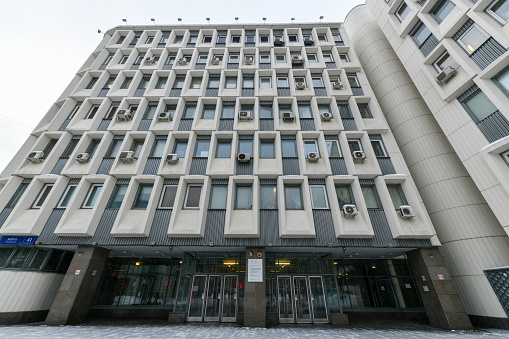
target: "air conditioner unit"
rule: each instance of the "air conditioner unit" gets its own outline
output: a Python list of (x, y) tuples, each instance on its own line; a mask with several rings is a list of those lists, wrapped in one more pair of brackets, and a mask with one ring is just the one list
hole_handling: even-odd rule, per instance
[(83, 164), (88, 162), (90, 159), (90, 154), (88, 153), (79, 153), (76, 158), (76, 159), (78, 162)]
[(283, 112), (282, 117), (283, 115), (283, 121), (293, 121), (295, 118), (295, 116), (293, 112)]
[(312, 46), (314, 43), (314, 41), (310, 38), (304, 38), (304, 42), (305, 46)]
[(356, 162), (360, 162), (364, 163), (366, 156), (364, 152), (362, 151), (354, 151), (352, 154), (355, 163)]
[(302, 55), (294, 55), (292, 58), (292, 64), (301, 64), (303, 63), (303, 59)]
[(135, 160), (137, 160), (134, 157), (134, 152), (132, 151), (121, 151), (118, 159), (124, 163), (131, 163)]
[(337, 81), (333, 83), (333, 89), (337, 90), (341, 90), (343, 87), (343, 86), (341, 82), (337, 82)]
[(148, 57), (145, 59), (145, 63), (148, 64), (154, 64), (155, 62), (155, 58), (153, 55), (152, 57)]
[(158, 121), (172, 121), (171, 112), (162, 112), (158, 114)]
[(177, 154), (167, 154), (166, 157), (166, 161), (171, 164), (173, 163), (174, 164), (178, 162), (179, 160), (179, 158)]
[(317, 152), (310, 152), (308, 153), (306, 159), (307, 157), (308, 161), (313, 162), (317, 162), (319, 159), (319, 153)]
[(356, 205), (350, 204), (347, 204), (343, 205), (342, 209), (345, 216), (346, 217), (355, 217), (359, 213), (357, 209)]
[(26, 159), (32, 162), (33, 163), (39, 163), (43, 161), (44, 159), (44, 152), (40, 151), (34, 151), (29, 153)]
[(332, 118), (332, 114), (329, 112), (325, 112), (321, 114), (321, 120), (324, 121), (330, 121)]
[(211, 60), (211, 64), (214, 65), (219, 65), (220, 61), (219, 59), (214, 58), (212, 59)]
[(441, 84), (442, 83), (446, 83), (449, 79), (455, 75), (456, 75), (456, 69), (450, 66), (448, 66), (442, 70), (436, 77), (436, 81)]
[(249, 153), (239, 153), (238, 156), (238, 161), (241, 162), (250, 162), (251, 158), (251, 154)]
[(252, 65), (253, 63), (253, 58), (251, 57), (246, 57), (245, 60), (245, 64), (248, 65)]
[(187, 65), (187, 61), (186, 58), (182, 57), (180, 58), (179, 58), (177, 62), (179, 64), (177, 65), (183, 66)]
[(274, 39), (274, 45), (277, 46), (282, 46), (284, 45), (284, 41), (282, 39), (276, 38), (278, 39)]
[(298, 90), (304, 90), (306, 87), (304, 83), (302, 82), (300, 82), (296, 84), (297, 91)]
[(122, 120), (127, 121), (131, 119), (131, 112), (123, 109), (124, 110), (121, 110), (117, 111), (116, 115), (117, 121), (120, 120)]
[(399, 207), (399, 209), (400, 215), (402, 219), (406, 219), (415, 217), (414, 211), (413, 210), (411, 206), (407, 205), (403, 205)]
[(248, 111), (240, 111), (239, 114), (239, 120), (251, 120), (250, 112)]

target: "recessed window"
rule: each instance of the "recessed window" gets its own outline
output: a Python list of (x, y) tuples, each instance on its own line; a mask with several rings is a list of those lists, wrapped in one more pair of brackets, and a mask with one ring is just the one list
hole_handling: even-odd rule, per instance
[(185, 158), (188, 142), (187, 140), (176, 140), (175, 143), (173, 153), (178, 155), (179, 158)]
[(170, 66), (174, 64), (176, 58), (177, 57), (173, 55), (169, 55), (166, 60), (165, 65), (170, 65)]
[(289, 87), (288, 78), (286, 77), (277, 77), (277, 82), (278, 88), (287, 88)]
[(348, 145), (350, 149), (350, 153), (352, 153), (356, 151), (363, 151), (361, 143), (361, 141), (357, 139), (349, 139), (348, 141)]
[(123, 82), (121, 86), (120, 85), (120, 89), (128, 89), (132, 82), (133, 78), (134, 77), (126, 77)]
[(325, 33), (319, 33), (317, 34), (318, 40), (318, 41), (325, 42), (327, 41), (327, 37)]
[(116, 157), (119, 151), (122, 144), (123, 140), (119, 139), (114, 139), (111, 144), (105, 156), (107, 158), (112, 158)]
[(285, 185), (284, 189), (285, 193), (285, 208), (288, 210), (301, 210), (303, 209), (303, 205), (300, 184), (299, 186), (289, 185)]
[(39, 193), (32, 206), (33, 209), (39, 209), (43, 205), (49, 194), (53, 186), (53, 184), (45, 184)]
[(57, 206), (59, 208), (66, 208), (68, 205), (77, 187), (77, 185), (68, 185), (60, 201)]
[(231, 42), (234, 43), (240, 43), (241, 41), (241, 36), (232, 36), (231, 38)]
[(203, 43), (211, 43), (212, 41), (212, 36), (204, 36), (203, 41)]
[(335, 61), (334, 60), (331, 53), (323, 53), (323, 55), (324, 62), (330, 63)]
[(238, 64), (239, 62), (240, 56), (237, 54), (230, 54), (229, 57), (229, 61), (228, 61), (229, 63)]
[(156, 139), (154, 142), (150, 155), (151, 158), (161, 158), (163, 155), (164, 150), (166, 143), (166, 139)]
[(312, 79), (313, 87), (317, 88), (318, 87), (324, 87), (323, 81), (321, 77), (312, 77)]
[(306, 155), (310, 153), (318, 153), (318, 145), (316, 140), (304, 140), (304, 146), (306, 154)]
[(192, 79), (190, 88), (193, 89), (200, 89), (201, 87), (202, 82), (202, 78), (193, 77)]
[(226, 42), (226, 38), (228, 37), (224, 36), (220, 35), (222, 36), (218, 36), (217, 41), (218, 44), (225, 44)]
[(85, 119), (92, 119), (94, 118), (96, 114), (99, 109), (99, 105), (97, 104), (94, 105), (93, 104), (89, 111), (85, 117)]
[(316, 63), (318, 62), (317, 57), (317, 55), (315, 54), (307, 54), (307, 58), (309, 63)]
[(240, 139), (238, 145), (238, 152), (240, 153), (244, 153), (253, 154), (253, 140), (247, 139)]
[(321, 185), (310, 185), (311, 200), (312, 208), (315, 209), (328, 209), (328, 203), (326, 195), (326, 190), (325, 186)]
[(223, 210), (226, 209), (226, 205), (228, 190), (228, 186), (224, 185), (212, 185), (211, 188), (211, 193), (209, 201), (209, 209), (219, 209)]
[(92, 77), (91, 79), (85, 88), (86, 89), (92, 89), (96, 82), (97, 82), (98, 78), (99, 77)]
[(342, 63), (343, 62), (350, 62), (350, 60), (348, 56), (349, 55), (345, 53), (341, 53), (340, 52), (339, 57)]
[(407, 205), (406, 204), (403, 198), (402, 190), (400, 185), (388, 185), (387, 187), (392, 201), (395, 209), (398, 210), (400, 206), (405, 205)]
[(300, 77), (296, 76), (294, 79), (295, 83), (296, 88), (297, 87), (301, 85), (306, 86), (306, 84), (305, 77)]
[(216, 154), (216, 158), (230, 158), (231, 156), (231, 139), (218, 139), (217, 142)]
[(374, 186), (362, 186), (361, 189), (366, 203), (366, 207), (369, 209), (380, 209), (380, 205), (376, 194)]
[(509, 21), (509, 1), (505, 0), (495, 0), (486, 10), (487, 12), (500, 22), (500, 23), (505, 24)]
[(165, 45), (168, 41), (169, 39), (169, 35), (166, 34), (162, 36), (159, 42), (159, 44), (163, 44)]
[(403, 2), (401, 4), (396, 11), (395, 16), (401, 21), (403, 21), (410, 11), (410, 8), (405, 4), (407, 3)]
[(198, 209), (199, 207), (202, 185), (200, 185), (188, 184), (184, 203), (184, 208), (191, 209)]
[(311, 108), (309, 104), (299, 104), (298, 107), (299, 117), (301, 118), (308, 119), (312, 118), (312, 113)]
[(509, 67), (508, 67), (494, 77), (493, 79), (496, 85), (508, 96), (509, 96)]
[(128, 55), (124, 55), (120, 58), (119, 63), (120, 64), (125, 64), (127, 61), (129, 57)]
[(153, 186), (152, 184), (140, 184), (138, 188), (138, 191), (133, 205), (133, 209), (146, 209), (148, 205), (150, 198), (152, 192)]
[(222, 107), (221, 119), (234, 119), (235, 117), (235, 105), (226, 105)]
[(449, 0), (443, 0), (437, 4), (430, 12), (434, 15), (433, 16), (438, 22), (442, 22), (453, 9), (456, 6)]
[(144, 139), (135, 139), (133, 142), (132, 148), (131, 149), (133, 152), (133, 157), (136, 159), (140, 158), (139, 157), (144, 144)]
[(253, 35), (247, 35), (246, 38), (246, 43), (255, 43), (255, 36)]
[(277, 190), (276, 185), (261, 185), (260, 190), (260, 209), (277, 209)]
[(327, 152), (329, 157), (341, 157), (340, 147), (339, 146), (339, 142), (336, 140), (326, 140), (326, 144)]
[(360, 112), (362, 118), (373, 118), (372, 114), (367, 103), (358, 103), (357, 105)]
[(186, 106), (185, 109), (183, 117), (185, 119), (193, 119), (196, 112), (196, 106), (192, 105), (194, 106)]
[(207, 62), (208, 56), (207, 54), (199, 54), (197, 62), (197, 64), (205, 64)]
[(247, 89), (253, 89), (254, 87), (254, 78), (252, 77), (244, 77), (243, 79), (242, 88)]
[(124, 39), (125, 41), (125, 36), (119, 36), (119, 38), (116, 43), (116, 44), (120, 44), (123, 43)]
[(221, 54), (217, 54), (212, 57), (217, 60), (218, 60), (218, 64), (221, 65), (223, 60), (223, 55)]
[(82, 206), (82, 208), (93, 208), (98, 198), (103, 186), (102, 184), (92, 184), (90, 188)]
[(115, 187), (114, 193), (112, 198), (108, 207), (109, 208), (117, 209), (121, 207), (122, 203), (127, 191), (128, 185), (122, 184), (123, 185), (117, 184)]
[(206, 88), (213, 89), (218, 89), (219, 87), (220, 82), (220, 78), (218, 77), (210, 77), (209, 80), (208, 87)]
[(164, 89), (168, 80), (168, 77), (159, 77), (159, 78), (156, 84), (155, 88), (158, 89)]
[(265, 88), (263, 89), (271, 88), (271, 77), (260, 77), (260, 88)]
[(340, 185), (342, 186), (337, 186), (335, 187), (337, 200), (338, 200), (339, 206), (342, 209), (344, 205), (349, 204), (355, 204), (353, 198), (353, 194), (352, 194), (350, 185)]
[(260, 158), (263, 159), (274, 159), (275, 157), (274, 139), (261, 139), (260, 142)]
[(270, 55), (268, 54), (261, 54), (260, 57), (260, 63), (264, 63), (265, 64), (270, 63)]
[(428, 38), (432, 33), (431, 32), (424, 24), (421, 24), (420, 26), (412, 36), (413, 39), (416, 44), (416, 45), (420, 47)]
[(174, 203), (177, 191), (177, 185), (164, 185), (163, 188), (160, 201), (158, 207), (161, 209), (169, 209), (173, 208)]
[(183, 40), (183, 36), (181, 35), (176, 35), (173, 43), (176, 44), (181, 44)]
[(235, 204), (235, 209), (252, 209), (252, 186), (237, 185), (236, 187)]
[(286, 58), (285, 54), (276, 54), (275, 57), (276, 63), (284, 63), (286, 62)]
[(355, 88), (359, 88), (360, 86), (359, 82), (356, 75), (347, 75), (347, 77), (350, 87)]
[(296, 141), (294, 140), (283, 140), (281, 141), (282, 147), (282, 156), (284, 157), (293, 158), (297, 157), (296, 145)]
[(226, 77), (225, 82), (225, 88), (228, 89), (233, 89), (237, 88), (237, 77)]
[(194, 157), (207, 158), (209, 154), (209, 152), (210, 140), (197, 140), (196, 143), (195, 152)]
[(447, 51), (446, 50), (433, 64), (434, 68), (439, 72), (446, 68), (450, 66), (455, 69), (459, 67), (459, 64), (451, 57)]
[(282, 119), (283, 117), (283, 113), (286, 112), (292, 112), (292, 105), (290, 104), (280, 104), (279, 107), (279, 118)]
[(298, 36), (295, 34), (289, 34), (288, 37), (289, 42), (298, 42)]
[(268, 43), (269, 41), (269, 36), (267, 35), (260, 35), (260, 43)]
[(198, 40), (198, 37), (193, 35), (189, 37), (188, 44), (196, 44)]
[(465, 50), (469, 54), (471, 54), (479, 48), (484, 42), (490, 38), (489, 34), (487, 33), (476, 24), (474, 24), (464, 33), (463, 33), (457, 41)]
[(204, 105), (202, 117), (202, 119), (214, 119), (215, 115), (216, 105)]
[(371, 144), (372, 146), (376, 157), (388, 157), (387, 153), (386, 152), (382, 141), (380, 140), (371, 140)]
[(177, 77), (176, 76), (173, 86), (174, 89), (182, 89), (185, 81), (185, 77), (179, 77), (181, 76)]
[(154, 39), (154, 36), (148, 36), (148, 37), (145, 42), (145, 44), (149, 44), (153, 43)]
[(497, 108), (485, 94), (481, 90), (477, 90), (477, 91), (462, 102), (463, 104), (468, 110), (475, 118), (479, 122), (483, 120), (498, 110)]

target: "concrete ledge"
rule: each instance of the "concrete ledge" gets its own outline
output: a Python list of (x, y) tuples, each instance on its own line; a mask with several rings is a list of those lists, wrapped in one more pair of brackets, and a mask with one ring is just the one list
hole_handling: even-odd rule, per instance
[(0, 313), (0, 325), (10, 325), (27, 323), (36, 322), (41, 322), (45, 320), (49, 311), (50, 310), (40, 310), (38, 311), (11, 312)]
[(473, 315), (468, 315), (473, 326), (475, 327), (496, 328), (509, 330), (509, 319), (507, 318), (490, 317)]
[(336, 326), (345, 325), (349, 325), (349, 318), (347, 314), (330, 314), (330, 316), (331, 324)]
[(175, 313), (173, 312), (169, 314), (168, 319), (168, 323), (184, 323), (186, 320), (186, 313)]

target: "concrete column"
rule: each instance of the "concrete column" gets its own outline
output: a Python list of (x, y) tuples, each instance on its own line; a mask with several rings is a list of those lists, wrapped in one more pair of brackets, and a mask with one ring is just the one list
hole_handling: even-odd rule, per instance
[(71, 263), (54, 300), (46, 320), (46, 324), (51, 325), (62, 325), (82, 323), (86, 318), (107, 261), (109, 250), (100, 247), (88, 246), (78, 246)]
[[(264, 248), (246, 248), (246, 255), (247, 260), (246, 267), (246, 277), (244, 281), (245, 290), (244, 313), (244, 326), (249, 327), (266, 327), (266, 299), (265, 272), (265, 252)], [(249, 260), (252, 259), (262, 260), (262, 282), (249, 282)]]
[(448, 270), (438, 249), (435, 248), (431, 249), (417, 249), (407, 253), (408, 261), (412, 271), (431, 326), (447, 329), (459, 329), (466, 330), (473, 329), (472, 325), (450, 275)]

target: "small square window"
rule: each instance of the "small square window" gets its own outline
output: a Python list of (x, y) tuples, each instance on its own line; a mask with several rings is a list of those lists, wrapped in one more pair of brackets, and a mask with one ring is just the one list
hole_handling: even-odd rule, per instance
[(388, 156), (385, 150), (382, 140), (371, 140), (371, 144), (373, 148), (376, 157), (388, 157)]
[(247, 89), (253, 89), (254, 87), (254, 78), (252, 77), (244, 77), (243, 80), (242, 88)]
[(509, 2), (506, 0), (497, 0), (493, 2), (492, 2), (490, 6), (485, 10), (491, 15), (498, 21), (502, 24), (506, 24), (509, 20)]
[(356, 75), (347, 75), (347, 77), (350, 87), (355, 88), (359, 88), (360, 86)]
[(91, 79), (85, 88), (86, 89), (92, 89), (96, 82), (97, 82), (98, 78), (99, 77), (92, 77)]
[(205, 64), (207, 61), (208, 55), (206, 54), (200, 54), (198, 57), (197, 63), (200, 64)]
[(93, 208), (98, 198), (103, 186), (102, 184), (92, 184), (86, 197), (83, 203), (82, 208)]
[(399, 20), (401, 22), (403, 21), (410, 11), (410, 9), (406, 4), (405, 2), (402, 2), (396, 11), (395, 15)]
[(297, 87), (301, 85), (306, 86), (306, 84), (305, 77), (296, 76), (295, 78), (294, 76), (295, 86)]
[(212, 36), (204, 36), (203, 41), (203, 43), (211, 43), (212, 41)]
[(261, 54), (260, 57), (260, 63), (270, 63), (270, 55), (266, 54)]
[(145, 44), (149, 44), (153, 43), (154, 39), (154, 36), (148, 36), (148, 38), (146, 40)]
[(342, 156), (341, 154), (338, 140), (326, 140), (326, 144), (327, 152), (329, 157), (337, 158)]
[(287, 88), (289, 87), (288, 78), (286, 77), (277, 77), (277, 84), (278, 88)]
[(193, 77), (191, 83), (191, 89), (200, 89), (201, 87), (202, 82), (202, 78)]
[(89, 111), (85, 117), (85, 119), (92, 119), (94, 118), (96, 114), (99, 109), (99, 105), (97, 104), (94, 105), (93, 104)]
[(330, 63), (335, 61), (334, 60), (331, 53), (324, 53), (323, 56), (324, 62)]
[(237, 88), (237, 77), (226, 77), (225, 82), (225, 88), (228, 89), (233, 89)]
[(184, 208), (189, 209), (199, 209), (200, 197), (201, 195), (202, 185), (188, 184), (185, 198), (184, 203)]
[(309, 63), (316, 63), (318, 62), (317, 57), (317, 55), (315, 54), (307, 54), (307, 58)]
[(269, 36), (267, 35), (261, 35), (260, 38), (260, 43), (268, 43), (269, 41)]
[(284, 63), (286, 62), (286, 58), (285, 54), (277, 54), (275, 55), (276, 63)]
[(343, 53), (341, 53), (340, 52), (339, 57), (342, 63), (343, 62), (350, 62), (348, 55), (349, 54)]
[(210, 140), (197, 140), (196, 143), (194, 157), (204, 158), (208, 158), (209, 154), (210, 142)]
[(229, 55), (229, 61), (227, 62), (237, 64), (239, 63), (239, 58), (241, 57), (237, 54), (233, 55)]
[(198, 37), (196, 36), (190, 36), (188, 42), (188, 44), (196, 44), (198, 40)]
[(225, 44), (226, 42), (226, 38), (228, 37), (224, 36), (218, 36), (217, 41), (218, 44)]
[(292, 35), (288, 35), (288, 38), (289, 42), (298, 42), (298, 36), (295, 34), (290, 34)]
[(219, 87), (220, 81), (219, 77), (212, 77), (208, 79), (210, 80), (209, 81), (208, 86), (207, 88), (212, 89), (218, 89)]
[(186, 78), (178, 76), (180, 77), (176, 77), (175, 82), (174, 80), (173, 88), (176, 89), (182, 89)]
[(127, 61), (129, 57), (128, 55), (124, 55), (120, 58), (119, 63), (120, 64), (125, 64)]
[(185, 119), (194, 119), (194, 116), (196, 112), (196, 106), (192, 105), (194, 106), (186, 106), (185, 109), (183, 117)]
[(223, 55), (218, 55), (216, 54), (212, 57), (217, 60), (218, 60), (218, 64), (221, 65), (223, 60)]
[(446, 50), (433, 64), (434, 68), (439, 72), (446, 68), (450, 66), (455, 69), (459, 67), (459, 64), (451, 57), (447, 51)]
[(492, 102), (481, 90), (478, 90), (464, 100), (462, 103), (467, 110), (473, 115), (478, 122), (483, 120), (499, 109), (495, 106)]
[(317, 34), (318, 40), (319, 41), (325, 42), (327, 41), (327, 37), (325, 33), (319, 33), (321, 34)]
[(323, 81), (321, 77), (312, 77), (312, 79), (313, 87), (317, 88), (324, 87)]
[(177, 139), (174, 146), (173, 153), (178, 155), (179, 158), (185, 158), (188, 142), (187, 140)]
[(246, 36), (246, 43), (255, 43), (255, 36)]
[(317, 140), (304, 140), (304, 147), (306, 155), (310, 153), (319, 153), (318, 144), (317, 145)]
[(168, 82), (168, 77), (159, 77), (159, 78), (155, 87), (157, 89), (164, 89), (166, 85), (167, 80)]
[(438, 22), (442, 22), (453, 9), (454, 9), (455, 5), (449, 0), (443, 0), (437, 4), (431, 11), (431, 12), (433, 16)]
[(232, 36), (231, 38), (231, 42), (234, 43), (240, 43), (241, 39), (241, 36)]
[(202, 119), (214, 119), (215, 115), (216, 106), (215, 104), (213, 105), (204, 105), (202, 117)]
[(119, 38), (116, 43), (116, 44), (120, 44), (124, 42), (125, 38), (125, 36), (119, 36)]
[(372, 114), (367, 103), (358, 103), (357, 105), (360, 112), (362, 118), (373, 118)]
[(183, 40), (183, 36), (181, 35), (176, 35), (173, 43), (176, 44), (181, 44)]
[(358, 139), (348, 139), (348, 144), (350, 151), (351, 154), (353, 154), (353, 152), (359, 151), (363, 151), (362, 145), (360, 140)]
[(418, 47), (422, 46), (423, 44), (428, 38), (432, 33), (431, 32), (424, 24), (421, 24), (420, 26), (415, 32), (412, 36), (412, 37), (414, 41)]

